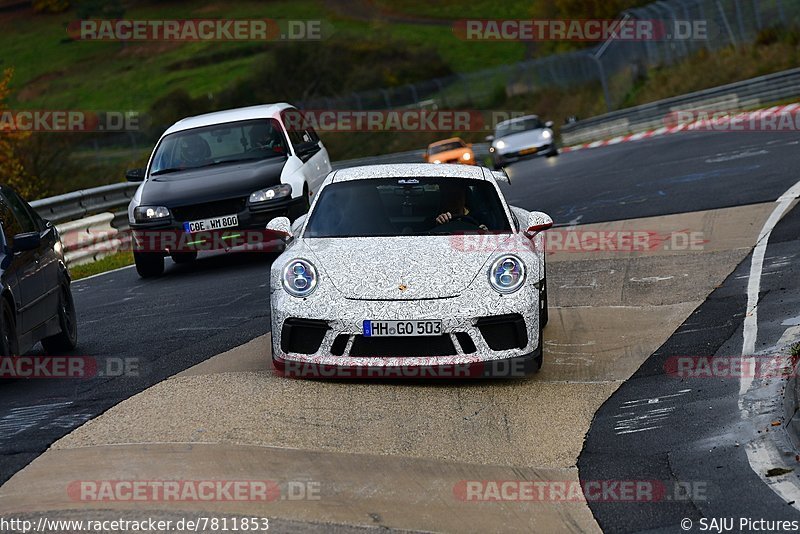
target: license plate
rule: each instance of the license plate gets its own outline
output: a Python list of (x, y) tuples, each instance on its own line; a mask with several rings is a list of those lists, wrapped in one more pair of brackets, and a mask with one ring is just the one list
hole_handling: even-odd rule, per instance
[(539, 150), (538, 149), (537, 147), (531, 147), (533, 148), (528, 148), (520, 151), (519, 153), (523, 155), (534, 153), (535, 153)]
[(400, 321), (385, 321), (365, 320), (363, 323), (363, 336), (368, 337), (405, 336), (433, 336), (442, 334), (441, 320), (422, 320)]
[(222, 229), (238, 226), (238, 215), (232, 215), (224, 216), (207, 219), (188, 222), (184, 222), (184, 231), (187, 233), (192, 233)]

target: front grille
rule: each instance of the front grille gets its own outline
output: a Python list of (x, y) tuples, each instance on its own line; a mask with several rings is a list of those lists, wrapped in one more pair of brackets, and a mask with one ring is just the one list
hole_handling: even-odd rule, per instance
[(526, 347), (528, 343), (528, 337), (524, 319), (519, 313), (479, 318), (476, 324), (489, 348), (497, 351)]
[(335, 339), (331, 347), (331, 354), (335, 356), (343, 356), (347, 344), (349, 340), (349, 335), (345, 334), (339, 334)]
[(237, 198), (178, 207), (171, 209), (174, 218), (178, 221), (190, 221), (235, 214), (243, 211), (246, 206), (247, 197)]
[(285, 353), (310, 354), (316, 353), (319, 349), (326, 333), (330, 328), (326, 321), (294, 318), (289, 318), (284, 321), (281, 332), (281, 350)]
[(471, 354), (476, 352), (476, 347), (471, 337), (468, 333), (464, 332), (459, 332), (455, 334), (458, 342), (461, 347), (462, 351), (466, 354)]
[(430, 357), (456, 355), (456, 350), (449, 335), (400, 337), (395, 336), (379, 337), (366, 337), (362, 335), (356, 335), (349, 356), (354, 357)]

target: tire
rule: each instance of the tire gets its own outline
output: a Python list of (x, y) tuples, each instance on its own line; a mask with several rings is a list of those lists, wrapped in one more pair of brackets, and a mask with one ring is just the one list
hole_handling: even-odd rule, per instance
[[(198, 251), (191, 251), (189, 252), (178, 252), (171, 254), (172, 260), (177, 264), (183, 264), (190, 263), (196, 260), (198, 256)], [(137, 266), (138, 269), (138, 263)]]
[(73, 350), (77, 345), (78, 338), (77, 325), (77, 317), (74, 302), (70, 288), (69, 283), (63, 281), (59, 297), (59, 308), (58, 313), (61, 330), (58, 334), (42, 339), (41, 342), (46, 352), (52, 354)]
[(555, 157), (559, 155), (559, 152), (557, 148), (553, 147), (553, 149), (549, 152), (547, 153), (546, 157), (550, 158), (551, 157)]
[(159, 254), (151, 253), (140, 253), (134, 252), (134, 256), (136, 269), (141, 278), (146, 278), (155, 277), (161, 275), (164, 270), (164, 257)]
[(542, 290), (540, 293), (539, 306), (539, 310), (540, 328), (544, 328), (548, 324), (549, 318), (547, 283), (546, 276), (542, 282)]
[(14, 312), (12, 306), (6, 298), (2, 298), (2, 304), (0, 304), (0, 323), (2, 329), (0, 332), (0, 350), (2, 356), (18, 356), (18, 346)]

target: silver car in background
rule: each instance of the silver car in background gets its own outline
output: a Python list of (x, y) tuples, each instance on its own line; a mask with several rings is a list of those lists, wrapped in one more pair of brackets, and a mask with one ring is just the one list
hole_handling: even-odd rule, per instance
[(537, 115), (528, 115), (501, 122), (496, 126), (494, 135), (487, 136), (486, 140), (491, 142), (490, 153), (494, 168), (498, 169), (508, 164), (523, 159), (543, 155), (550, 157), (558, 155), (558, 151), (555, 144), (552, 121), (542, 122)]

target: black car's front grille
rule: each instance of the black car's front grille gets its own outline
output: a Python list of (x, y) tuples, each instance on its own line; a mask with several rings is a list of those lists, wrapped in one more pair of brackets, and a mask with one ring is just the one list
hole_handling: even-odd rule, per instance
[(528, 343), (528, 337), (524, 319), (519, 313), (479, 318), (476, 324), (488, 346), (495, 351), (526, 347)]
[(456, 350), (449, 335), (401, 337), (394, 336), (382, 337), (367, 337), (360, 335), (356, 335), (349, 354), (352, 357), (430, 357), (456, 355)]
[(178, 207), (171, 209), (174, 218), (178, 221), (189, 221), (236, 214), (242, 211), (246, 207), (247, 197), (237, 198)]

